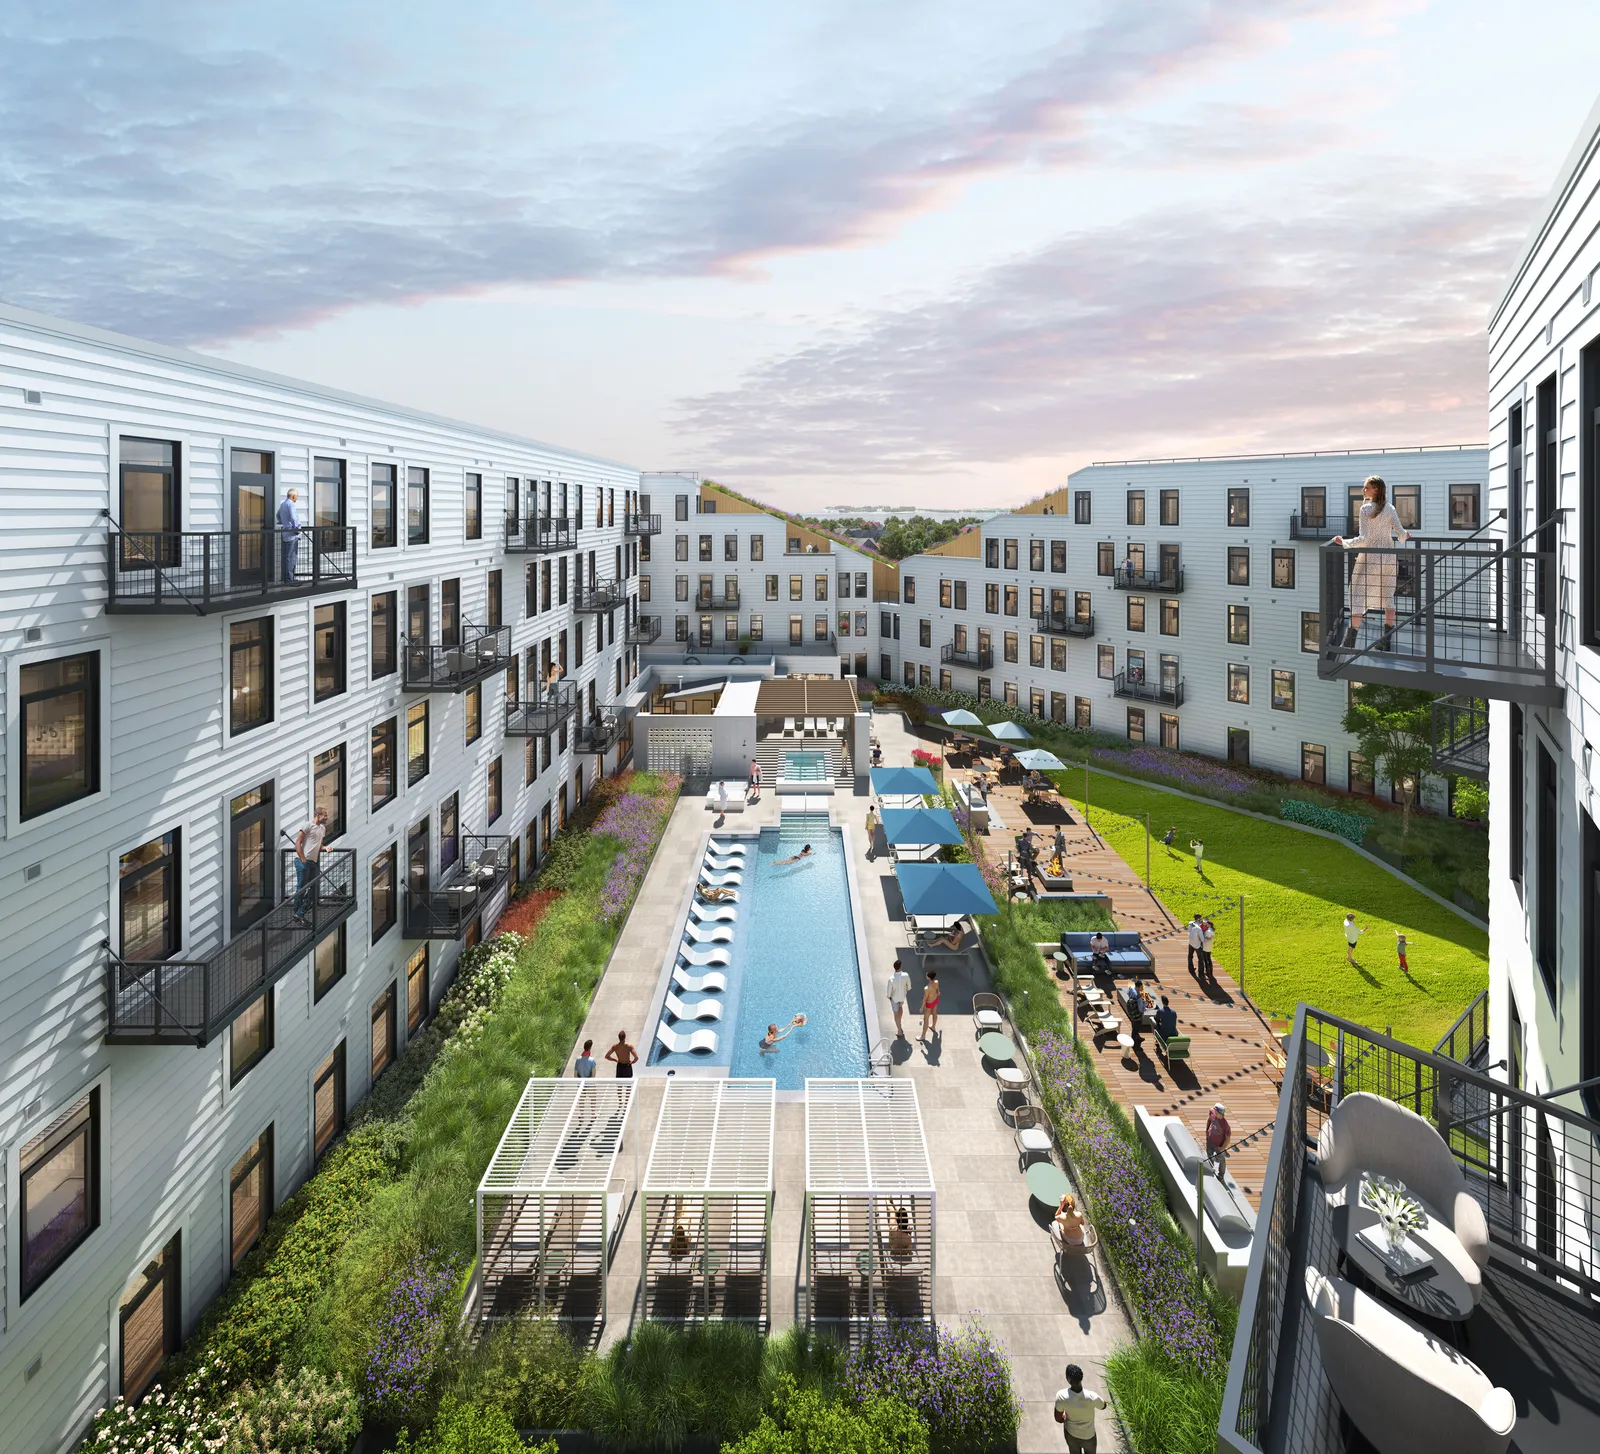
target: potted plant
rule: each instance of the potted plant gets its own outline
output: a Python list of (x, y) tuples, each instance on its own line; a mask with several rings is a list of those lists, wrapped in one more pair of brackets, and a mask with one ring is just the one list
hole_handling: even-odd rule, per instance
[(739, 654), (748, 654), (751, 648), (751, 638), (747, 636), (743, 636), (737, 642)]

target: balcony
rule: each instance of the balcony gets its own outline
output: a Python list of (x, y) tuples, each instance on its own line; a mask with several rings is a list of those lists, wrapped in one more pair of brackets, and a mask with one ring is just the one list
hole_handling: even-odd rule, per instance
[(297, 895), (294, 851), (280, 851), (279, 901), (262, 919), (205, 959), (146, 961), (124, 960), (106, 942), (106, 1042), (117, 1044), (160, 1044), (205, 1046), (224, 1031), (261, 994), (314, 950), (316, 943), (349, 917), (355, 907), (355, 851), (324, 849), (319, 858), (320, 873)]
[(305, 526), (296, 531), (153, 532), (125, 531), (112, 522), (107, 536), (107, 614), (204, 614), (303, 597), (336, 593), (357, 587), (356, 532), (353, 527)]
[(942, 664), (966, 667), (982, 671), (991, 670), (994, 661), (992, 647), (984, 646), (971, 649), (951, 643), (941, 647), (940, 659)]
[(1331, 541), (1336, 535), (1352, 536), (1359, 532), (1353, 518), (1347, 515), (1341, 527), (1337, 517), (1331, 517), (1325, 514), (1313, 514), (1305, 512), (1291, 512), (1288, 538), (1298, 541), (1323, 542)]
[(1441, 775), (1460, 775), (1487, 781), (1489, 765), (1489, 722), (1487, 701), (1481, 698), (1446, 696), (1435, 699), (1431, 705), (1432, 723), (1433, 769)]
[(505, 735), (511, 737), (528, 737), (541, 738), (553, 735), (563, 723), (573, 717), (577, 710), (578, 687), (575, 683), (558, 681), (536, 700), (529, 703), (505, 702)]
[(659, 639), (662, 628), (660, 616), (638, 616), (633, 625), (629, 627), (625, 633), (625, 644), (631, 646), (648, 646)]
[(622, 709), (612, 705), (599, 705), (592, 716), (580, 723), (577, 729), (577, 750), (594, 753), (604, 753), (617, 743), (625, 733), (628, 719)]
[(1115, 674), (1113, 692), (1115, 697), (1172, 707), (1182, 706), (1185, 698), (1185, 684), (1183, 680), (1150, 682), (1138, 674), (1124, 671)]
[(505, 835), (463, 835), (459, 849), (460, 857), (438, 884), (422, 889), (407, 885), (404, 892), (403, 932), (406, 939), (460, 940), (482, 910), (493, 905), (495, 898), (508, 892), (510, 841)]
[[(1557, 679), (1556, 518), (1509, 545), (1498, 539), (1476, 536), (1455, 540), (1416, 536), (1404, 547), (1354, 550), (1328, 544), (1321, 549), (1319, 590), (1323, 639), (1317, 670), (1321, 678), (1385, 683), (1440, 693), (1544, 705), (1560, 705), (1564, 692)], [(1383, 608), (1386, 598), (1393, 606), (1397, 624), (1386, 632)]]
[(624, 524), (624, 534), (632, 536), (653, 536), (659, 534), (661, 529), (661, 515), (657, 513), (646, 513), (630, 512), (625, 515)]
[(898, 591), (879, 590), (875, 589), (872, 594), (872, 600), (878, 604), (898, 604), (900, 600)]
[(1490, 1243), (1481, 1296), (1464, 1322), (1444, 1322), (1426, 1314), (1427, 1286), (1391, 1288), (1368, 1282), (1365, 1290), (1397, 1315), (1450, 1346), (1513, 1396), (1518, 1416), (1511, 1448), (1527, 1453), (1600, 1448), (1600, 1281), (1596, 1281), (1591, 1210), (1600, 1175), (1600, 1123), (1445, 1056), (1417, 1049), (1302, 1004), (1284, 1056), (1283, 1084), (1218, 1432), (1218, 1448), (1237, 1454), (1336, 1454), (1369, 1447), (1351, 1427), (1326, 1374), (1303, 1290), (1307, 1267), (1341, 1276), (1346, 1209), (1331, 1204), (1316, 1168), (1316, 1141), (1333, 1106), (1353, 1091), (1370, 1091), (1408, 1107), (1429, 1121), (1444, 1140), (1483, 1212)]
[(575, 548), (577, 521), (566, 517), (530, 515), (526, 517), (506, 516), (506, 531), (505, 550), (509, 553), (546, 554)]
[(1114, 571), (1113, 580), (1115, 589), (1170, 594), (1182, 593), (1184, 589), (1184, 570), (1182, 566), (1174, 565), (1153, 572), (1119, 565)]
[(1063, 612), (1047, 612), (1034, 614), (1035, 630), (1039, 634), (1063, 637), (1092, 638), (1094, 634), (1094, 616), (1092, 612), (1082, 616)]
[(625, 582), (618, 580), (605, 580), (588, 584), (574, 593), (574, 608), (575, 612), (600, 614), (614, 610), (624, 605), (626, 600)]
[(415, 644), (403, 639), (404, 689), (408, 691), (426, 691), (458, 694), (515, 664), (516, 658), (511, 646), (511, 628), (503, 627), (491, 632), (464, 622), (462, 644), (454, 646)]
[(732, 612), (740, 609), (740, 594), (736, 585), (730, 593), (725, 587), (720, 591), (699, 590), (696, 594), (693, 601), (694, 608), (699, 611)]
[(823, 637), (814, 636), (797, 641), (791, 638), (788, 642), (775, 648), (777, 652), (786, 655), (835, 655), (838, 649), (838, 641), (834, 634), (830, 633)]

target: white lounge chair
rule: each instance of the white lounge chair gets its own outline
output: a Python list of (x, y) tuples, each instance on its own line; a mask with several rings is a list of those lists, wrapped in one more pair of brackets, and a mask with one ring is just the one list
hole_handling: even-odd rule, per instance
[(717, 1032), (707, 1029), (698, 1029), (683, 1033), (676, 1032), (664, 1025), (658, 1024), (657, 1039), (669, 1052), (678, 1053), (700, 1052), (715, 1053), (718, 1043)]
[(702, 870), (710, 872), (719, 873), (740, 872), (748, 865), (743, 858), (715, 858), (708, 855), (702, 862)]
[(729, 926), (721, 925), (705, 930), (691, 923), (684, 927), (684, 937), (686, 942), (697, 945), (730, 943), (734, 936), (733, 931)]
[(713, 839), (708, 842), (708, 851), (722, 856), (737, 855), (747, 855), (750, 851), (750, 845), (743, 842)]
[(673, 981), (680, 989), (690, 993), (718, 993), (726, 991), (727, 984), (725, 975), (717, 971), (712, 971), (702, 975), (693, 975), (679, 965), (673, 971)]
[(700, 1020), (708, 1021), (721, 1019), (723, 1011), (722, 1001), (707, 998), (692, 1005), (686, 1004), (670, 991), (667, 991), (664, 1002), (667, 1010), (675, 1020), (685, 1021)]
[(738, 912), (735, 907), (722, 905), (707, 907), (697, 903), (691, 905), (690, 914), (695, 921), (703, 923), (731, 923), (737, 920)]
[(806, 717), (804, 720), (804, 735), (807, 737), (814, 737), (817, 732), (817, 720), (813, 717)]
[[(717, 900), (716, 904), (735, 904), (739, 901), (740, 895), (740, 891), (736, 889), (728, 889), (726, 897)], [(696, 902), (707, 903), (711, 902), (697, 898)]]
[(782, 735), (787, 738), (792, 738), (796, 736), (796, 720), (792, 717), (785, 717)]
[(712, 966), (727, 967), (731, 960), (730, 951), (723, 949), (696, 950), (681, 944), (679, 952), (680, 963), (702, 968)]
[(735, 871), (708, 871), (702, 873), (702, 879), (712, 887), (737, 887), (742, 885), (743, 876), (741, 872)]

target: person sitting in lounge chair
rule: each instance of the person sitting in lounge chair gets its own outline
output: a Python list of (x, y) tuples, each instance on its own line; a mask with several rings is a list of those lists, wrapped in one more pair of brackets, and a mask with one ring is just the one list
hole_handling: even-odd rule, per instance
[(1109, 973), (1111, 969), (1109, 958), (1110, 943), (1102, 931), (1098, 930), (1090, 940), (1091, 968), (1095, 973)]
[(729, 902), (735, 900), (735, 892), (732, 888), (723, 886), (713, 886), (701, 881), (697, 886), (697, 893), (702, 900), (711, 903)]
[(1054, 1217), (1054, 1229), (1061, 1242), (1065, 1245), (1081, 1245), (1085, 1240), (1085, 1221), (1077, 1209), (1074, 1193), (1068, 1192), (1062, 1196)]
[(908, 1210), (902, 1206), (895, 1206), (893, 1213), (893, 1218), (888, 1237), (888, 1248), (890, 1256), (897, 1259), (906, 1259), (912, 1255), (914, 1248), (914, 1240)]
[(690, 1236), (685, 1222), (681, 1218), (675, 1222), (669, 1241), (667, 1252), (668, 1257), (675, 1261), (681, 1260), (687, 1256), (690, 1250)]
[(964, 920), (958, 919), (949, 929), (931, 937), (927, 941), (928, 947), (942, 950), (955, 951), (960, 949), (964, 938)]

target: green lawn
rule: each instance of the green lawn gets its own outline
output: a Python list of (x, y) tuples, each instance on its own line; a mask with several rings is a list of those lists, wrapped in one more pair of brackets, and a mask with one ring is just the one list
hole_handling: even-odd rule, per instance
[[(1151, 813), (1151, 885), (1175, 916), (1184, 919), (1197, 910), (1213, 918), (1218, 928), (1214, 954), (1219, 968), (1238, 977), (1238, 899), (1245, 898), (1245, 989), (1267, 1015), (1289, 1017), (1299, 1000), (1380, 1030), (1391, 1025), (1396, 1038), (1430, 1049), (1487, 982), (1487, 935), (1340, 843), (1165, 792), (1096, 775), (1091, 784), (1090, 822), (1142, 879), (1145, 860), (1145, 812)], [(1357, 968), (1347, 965), (1341, 919), (1349, 909), (1366, 931), (1357, 950)], [(1083, 774), (1055, 775), (1080, 810)], [(1409, 977), (1398, 969), (1395, 929), (1403, 928), (1408, 940)], [(1205, 842), (1204, 879), (1197, 876), (1188, 844), (1195, 837)], [(1178, 830), (1170, 852), (1158, 839), (1173, 824)]]

